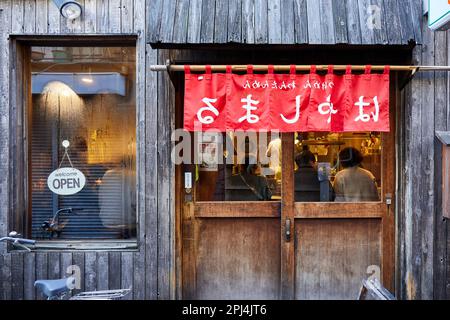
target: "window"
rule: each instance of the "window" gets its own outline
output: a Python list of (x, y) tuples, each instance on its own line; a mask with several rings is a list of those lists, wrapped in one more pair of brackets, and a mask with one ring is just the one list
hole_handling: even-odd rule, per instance
[(381, 159), (382, 143), (381, 134), (376, 132), (350, 132), (342, 133), (309, 132), (296, 134), (294, 155), (295, 161), (294, 186), (295, 190), (295, 202), (356, 202), (379, 201), (381, 194)]
[(31, 144), (29, 159), (31, 212), (31, 236), (36, 239), (136, 239), (136, 98), (136, 49), (130, 46), (90, 47), (31, 47), (31, 80), (32, 102), (29, 129)]
[(197, 156), (196, 162), (196, 201), (279, 201), (281, 197), (281, 139), (279, 133), (266, 133), (232, 131), (225, 133), (197, 133), (198, 148), (194, 151)]

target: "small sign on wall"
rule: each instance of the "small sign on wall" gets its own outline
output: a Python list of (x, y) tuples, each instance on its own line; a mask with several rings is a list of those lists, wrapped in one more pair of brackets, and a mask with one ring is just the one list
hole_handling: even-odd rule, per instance
[(428, 24), (429, 28), (435, 31), (440, 30), (445, 30), (450, 29), (450, 0), (424, 0), (428, 2)]

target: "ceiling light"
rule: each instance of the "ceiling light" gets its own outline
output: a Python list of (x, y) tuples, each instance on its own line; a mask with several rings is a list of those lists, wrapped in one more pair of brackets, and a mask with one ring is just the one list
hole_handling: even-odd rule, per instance
[(80, 4), (78, 2), (69, 0), (53, 0), (53, 1), (58, 8), (62, 16), (69, 20), (73, 20), (76, 19), (81, 16), (82, 12), (82, 8)]

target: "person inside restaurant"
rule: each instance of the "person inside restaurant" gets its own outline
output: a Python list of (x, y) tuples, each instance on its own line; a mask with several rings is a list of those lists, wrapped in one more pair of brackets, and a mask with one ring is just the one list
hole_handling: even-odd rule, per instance
[(363, 157), (360, 151), (352, 147), (347, 147), (340, 151), (339, 156), (339, 162), (344, 169), (338, 172), (335, 177), (333, 186), (336, 194), (335, 201), (346, 202), (379, 201), (378, 189), (375, 177), (371, 172), (360, 167), (363, 160)]

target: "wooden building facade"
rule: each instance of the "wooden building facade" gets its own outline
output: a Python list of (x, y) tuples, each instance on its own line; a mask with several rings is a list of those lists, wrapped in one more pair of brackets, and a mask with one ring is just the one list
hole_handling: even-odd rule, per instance
[[(137, 233), (136, 248), (120, 242), (104, 247), (88, 241), (84, 244), (22, 252), (0, 245), (0, 299), (40, 299), (33, 286), (35, 279), (52, 279), (65, 277), (68, 266), (79, 265), (82, 277), (81, 291), (132, 287), (132, 299), (233, 298), (272, 298), (299, 299), (356, 298), (362, 276), (371, 274), (370, 265), (380, 265), (382, 283), (400, 299), (447, 299), (450, 267), (447, 252), (449, 240), (447, 221), (442, 216), (441, 145), (434, 132), (450, 130), (448, 72), (419, 72), (412, 77), (410, 73), (394, 72), (391, 78), (391, 127), (395, 129), (383, 138), (386, 147), (383, 162), (383, 196), (377, 204), (356, 204), (352, 207), (302, 205), (294, 202), (292, 194), (286, 193), (280, 201), (251, 207), (225, 202), (186, 203), (182, 185), (183, 167), (174, 165), (171, 160), (173, 130), (179, 127), (182, 112), (183, 80), (181, 73), (153, 72), (150, 67), (159, 64), (298, 64), (449, 65), (448, 31), (429, 31), (422, 10), (422, 1), (384, 0), (183, 0), (78, 0), (84, 10), (81, 18), (69, 21), (62, 17), (52, 0), (0, 0), (0, 236), (14, 229), (28, 235), (23, 219), (28, 215), (30, 198), (26, 192), (29, 178), (26, 168), (26, 147), (31, 139), (26, 134), (27, 118), (22, 59), (30, 46), (82, 46), (136, 44), (136, 157)], [(294, 244), (283, 244), (284, 227), (294, 231)], [(283, 146), (291, 146), (293, 136), (283, 136)], [(286, 162), (282, 168), (293, 172), (292, 163)], [(286, 216), (294, 221), (291, 227), (284, 224)], [(282, 181), (290, 181), (285, 172)], [(369, 27), (372, 22), (380, 27)]]

